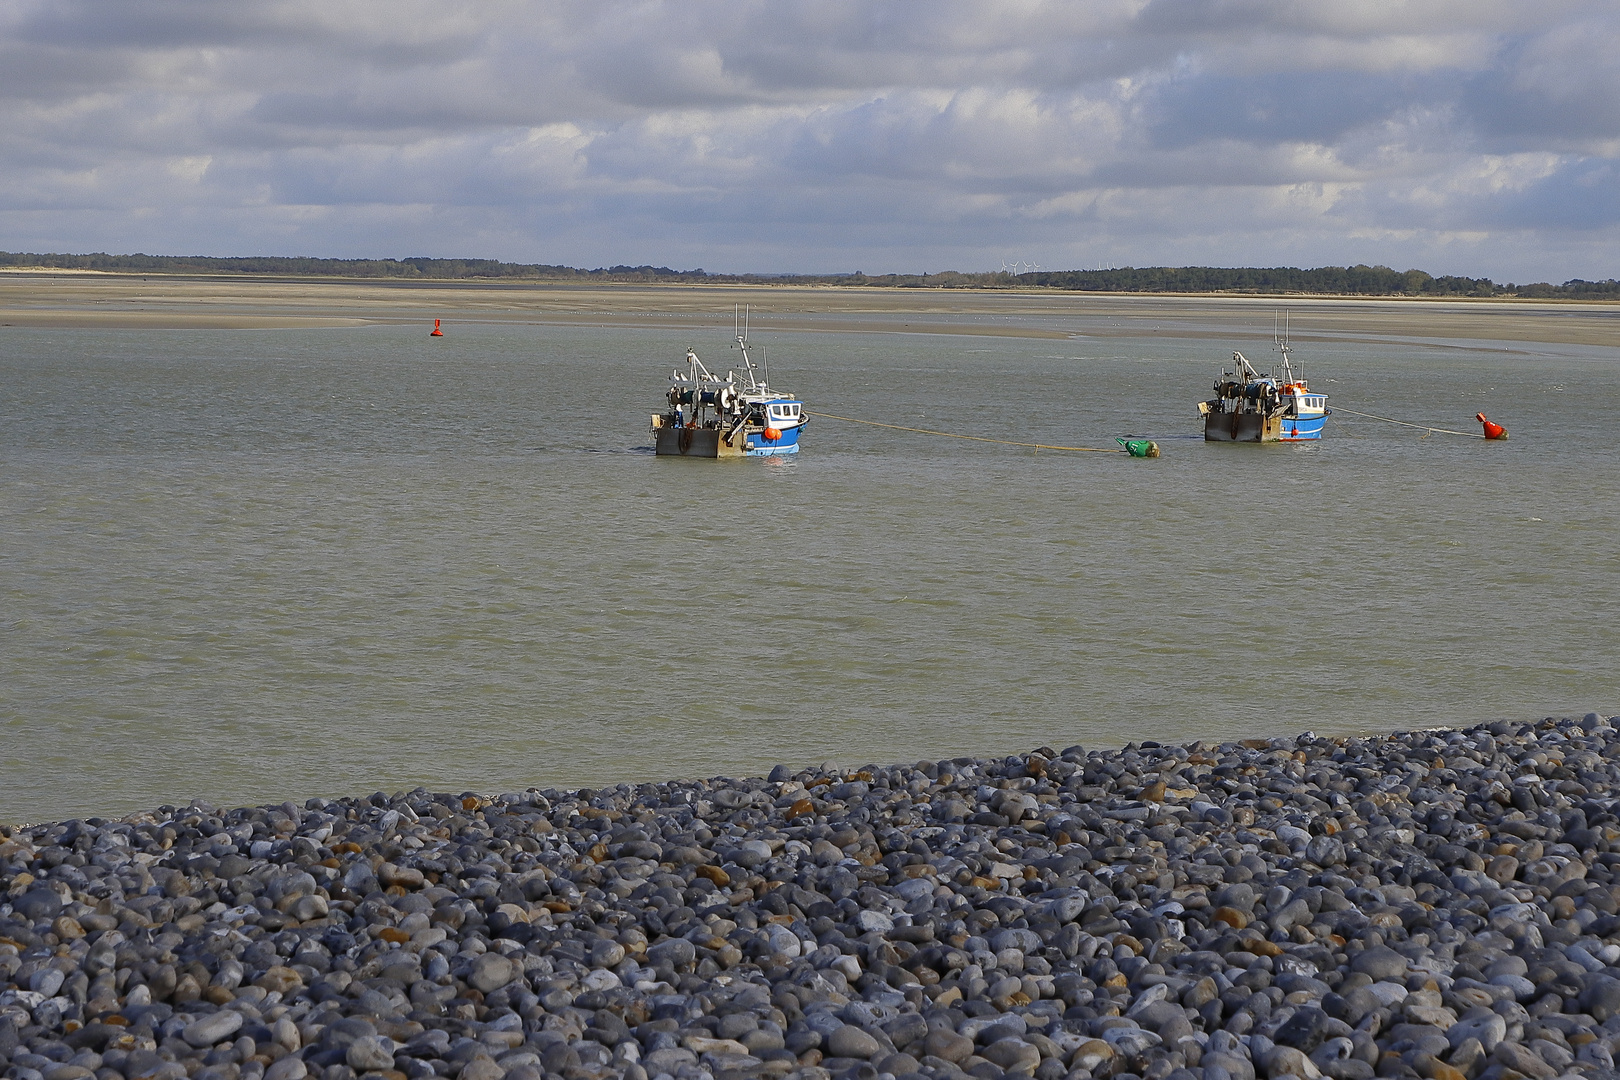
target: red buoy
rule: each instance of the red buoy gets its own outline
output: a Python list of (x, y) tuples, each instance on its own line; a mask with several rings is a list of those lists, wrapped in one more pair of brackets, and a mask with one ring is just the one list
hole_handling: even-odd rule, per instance
[(434, 325), (434, 329), (431, 331), (430, 336), (444, 336), (442, 331), (440, 328), (440, 324), (441, 320), (436, 318)]
[(1476, 419), (1482, 423), (1484, 437), (1488, 440), (1504, 440), (1508, 438), (1508, 433), (1504, 427), (1488, 420), (1483, 412), (1476, 413)]
[(782, 436), (782, 432), (778, 429), (773, 427), (767, 427), (763, 433), (766, 440), (772, 442), (780, 440)]

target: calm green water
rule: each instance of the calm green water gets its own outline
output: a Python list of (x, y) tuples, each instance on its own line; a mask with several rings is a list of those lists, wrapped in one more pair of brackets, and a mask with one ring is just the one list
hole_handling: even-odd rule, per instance
[(1339, 416), (1317, 447), (1204, 445), (1192, 410), (1233, 346), (1268, 360), (1269, 312), (1253, 338), (1050, 340), (764, 331), (776, 383), (827, 412), (1032, 441), (1100, 446), (1129, 431), (1161, 440), (1162, 460), (1027, 451), (816, 420), (797, 459), (735, 462), (658, 461), (644, 448), (664, 376), (690, 343), (725, 367), (729, 325), (710, 332), (469, 325), (436, 342), (415, 327), (296, 331), (0, 331), (0, 821), (117, 812), (200, 796), (229, 803), (429, 785), (459, 791), (759, 771), (778, 761), (855, 763), (1069, 745), (1295, 732), (1348, 732), (1619, 709), (1620, 350), (1462, 342), (1301, 345), (1313, 383), (1338, 406), (1469, 430), (1479, 409), (1508, 424), (1513, 439), (1496, 445)]

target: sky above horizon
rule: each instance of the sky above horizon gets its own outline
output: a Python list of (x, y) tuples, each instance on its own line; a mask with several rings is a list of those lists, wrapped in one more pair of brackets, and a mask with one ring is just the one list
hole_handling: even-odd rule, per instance
[(869, 274), (1138, 265), (1297, 266), (1376, 264), (1521, 282), (1620, 277), (1620, 5), (1611, 0), (975, 0), (737, 0), (534, 2), (523, 0), (257, 0), (0, 0), (0, 251), (480, 258), (589, 267), (649, 264), (723, 272)]

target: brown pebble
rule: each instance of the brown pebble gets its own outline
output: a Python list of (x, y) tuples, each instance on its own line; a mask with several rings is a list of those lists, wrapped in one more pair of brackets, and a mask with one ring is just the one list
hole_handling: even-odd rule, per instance
[(176, 1005), (198, 1000), (201, 996), (201, 988), (194, 976), (188, 972), (178, 979), (171, 996), (172, 1003)]
[(1414, 1065), (1419, 1074), (1432, 1080), (1467, 1080), (1466, 1075), (1458, 1069), (1428, 1054), (1418, 1054)]
[(700, 865), (694, 869), (694, 874), (709, 880), (719, 887), (724, 887), (730, 884), (731, 880), (730, 875), (720, 867), (711, 864), (709, 865)]
[(1228, 906), (1223, 906), (1215, 909), (1211, 916), (1212, 920), (1224, 923), (1234, 929), (1245, 929), (1248, 924), (1248, 917), (1242, 912), (1235, 908)]
[[(270, 967), (254, 981), (254, 985), (269, 991), (287, 995), (303, 986), (303, 979), (294, 969), (283, 965), (276, 965)], [(403, 934), (404, 932), (395, 928), (389, 928), (385, 933)], [(409, 935), (405, 934), (405, 940), (409, 941)]]

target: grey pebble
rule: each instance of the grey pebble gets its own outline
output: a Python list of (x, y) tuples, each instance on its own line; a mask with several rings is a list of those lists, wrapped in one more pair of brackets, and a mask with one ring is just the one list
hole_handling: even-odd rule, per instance
[(240, 1013), (231, 1011), (220, 1011), (197, 1020), (186, 1026), (183, 1031), (183, 1039), (193, 1047), (208, 1047), (231, 1038), (240, 1030), (243, 1024), (243, 1017)]
[(412, 1080), (548, 1080), (553, 1076), (823, 1075), (960, 1077), (959, 1067), (1023, 1076), (1192, 1080), (1438, 1075), (1445, 1064), (1473, 1080), (1612, 1069), (1620, 1028), (1620, 734), (1612, 720), (1594, 716), (1343, 739), (1302, 736), (1233, 743), (1054, 750), (893, 766), (773, 768), (771, 776), (482, 795), (421, 791), (227, 810), (196, 802), (123, 818), (0, 827), (0, 1057), (16, 1080), (337, 1080), (395, 1068)]
[(834, 1030), (828, 1038), (826, 1044), (831, 1056), (868, 1059), (880, 1052), (881, 1044), (869, 1034), (858, 1027), (851, 1025), (843, 1025)]
[(467, 981), (484, 994), (489, 994), (509, 983), (513, 977), (515, 969), (511, 961), (499, 953), (485, 953), (474, 960)]
[(264, 1073), (264, 1080), (303, 1080), (308, 1074), (308, 1070), (303, 1059), (296, 1056), (289, 1055), (280, 1058), (268, 1066)]
[(391, 1039), (378, 1035), (367, 1035), (356, 1039), (348, 1048), (345, 1054), (345, 1062), (358, 1072), (374, 1071), (392, 1069), (395, 1063), (394, 1045)]

